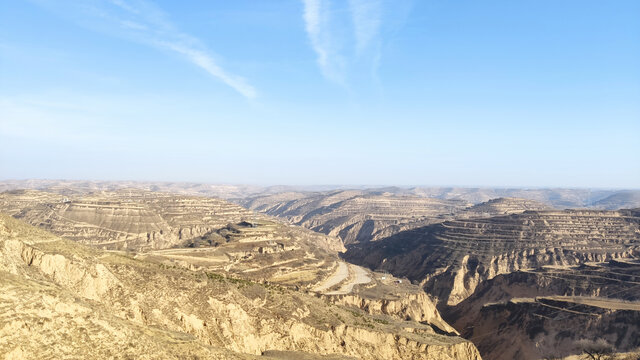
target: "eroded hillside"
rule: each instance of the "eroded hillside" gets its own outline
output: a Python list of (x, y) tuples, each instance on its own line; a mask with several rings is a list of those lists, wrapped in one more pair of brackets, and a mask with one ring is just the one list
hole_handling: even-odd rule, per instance
[(462, 201), (437, 199), (414, 196), (398, 196), (388, 193), (375, 193), (354, 190), (323, 193), (283, 193), (240, 200), (240, 203), (250, 209), (286, 219), (292, 223), (322, 233), (339, 237), (347, 245), (361, 242), (374, 241), (392, 235), (401, 231), (444, 221), (471, 204)]
[[(162, 249), (179, 246), (189, 242), (196, 242), (232, 224), (247, 222), (253, 223), (265, 217), (223, 200), (204, 197), (176, 195), (172, 194), (129, 189), (116, 191), (106, 191), (77, 195), (62, 195), (57, 193), (31, 190), (22, 190), (0, 193), (0, 210), (15, 217), (69, 239), (85, 244), (106, 249), (126, 249), (139, 251), (143, 250)], [(337, 250), (343, 249), (341, 242), (336, 238), (317, 236), (309, 231), (297, 237), (304, 239), (315, 236), (316, 247)], [(274, 230), (283, 230), (280, 237), (291, 238), (291, 230), (283, 226), (272, 229), (271, 240), (279, 239)]]
[(0, 318), (0, 351), (4, 356), (18, 358), (148, 357), (181, 358), (185, 356), (211, 358), (249, 358), (263, 354), (284, 358), (295, 356), (290, 351), (320, 355), (349, 356), (372, 359), (480, 359), (474, 345), (457, 336), (441, 335), (431, 326), (382, 314), (372, 315), (355, 307), (346, 307), (316, 296), (265, 282), (261, 283), (217, 273), (190, 270), (180, 266), (170, 267), (158, 262), (136, 259), (132, 254), (104, 251), (84, 246), (32, 227), (5, 215), (0, 215), (0, 307), (6, 310)]
[(552, 209), (549, 205), (533, 200), (514, 198), (497, 198), (468, 207), (456, 217), (464, 217), (495, 216), (521, 213), (525, 211), (548, 210)]
[(463, 335), (477, 344), (483, 356), (488, 359), (521, 359), (559, 357), (579, 353), (581, 341), (605, 341), (617, 352), (626, 352), (640, 347), (640, 262), (636, 260), (612, 260), (607, 262), (583, 264), (577, 266), (549, 267), (500, 275), (480, 285), (472, 296), (446, 311), (445, 316)]
[(615, 211), (566, 210), (562, 211), (531, 211), (520, 214), (488, 218), (477, 218), (450, 221), (400, 233), (379, 242), (351, 246), (343, 257), (348, 261), (375, 269), (388, 271), (398, 276), (405, 276), (414, 281), (422, 283), (428, 292), (438, 297), (441, 303), (455, 305), (472, 294), (478, 284), (497, 275), (545, 265), (570, 265), (593, 261), (602, 261), (631, 257), (640, 247), (640, 219), (638, 211), (627, 210)]

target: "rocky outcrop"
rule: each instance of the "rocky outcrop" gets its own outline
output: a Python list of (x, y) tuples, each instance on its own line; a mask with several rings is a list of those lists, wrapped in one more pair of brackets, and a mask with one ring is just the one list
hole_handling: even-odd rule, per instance
[(387, 315), (402, 320), (409, 320), (431, 325), (437, 333), (441, 333), (458, 335), (457, 331), (443, 320), (439, 312), (436, 308), (435, 302), (425, 293), (421, 291), (409, 294), (405, 293), (400, 294), (401, 296), (381, 298), (369, 297), (365, 294), (359, 293), (344, 295), (323, 295), (323, 298), (333, 303), (360, 309), (371, 315)]
[[(27, 226), (7, 216), (0, 215), (2, 234), (0, 238), (0, 308), (14, 307), (16, 311), (12, 317), (0, 316), (0, 332), (19, 327), (21, 337), (9, 336), (11, 346), (0, 346), (3, 355), (43, 349), (53, 355), (66, 354), (70, 357), (91, 354), (92, 339), (85, 344), (77, 338), (55, 336), (56, 344), (50, 347), (46, 333), (39, 325), (27, 327), (11, 321), (26, 318), (25, 307), (20, 305), (22, 299), (33, 297), (37, 286), (45, 286), (61, 305), (49, 306), (53, 300), (44, 303), (51, 325), (59, 334), (84, 332), (89, 339), (113, 338), (108, 344), (142, 332), (143, 336), (132, 340), (122, 352), (128, 354), (158, 353), (171, 338), (185, 338), (179, 345), (168, 345), (163, 356), (180, 353), (221, 358), (220, 354), (230, 354), (228, 358), (238, 358), (247, 354), (259, 355), (270, 350), (303, 352), (315, 354), (334, 354), (370, 359), (480, 359), (479, 354), (471, 343), (458, 337), (435, 334), (430, 326), (411, 321), (391, 320), (387, 323), (376, 322), (368, 313), (357, 314), (341, 306), (332, 306), (325, 301), (311, 295), (267, 283), (258, 283), (215, 273), (197, 272), (136, 259), (127, 255), (87, 248)], [(30, 311), (35, 314), (46, 310), (33, 303)], [(95, 353), (110, 356), (101, 344)], [(77, 311), (71, 310), (71, 304), (80, 304)], [(68, 314), (79, 319), (74, 322), (67, 319)], [(156, 333), (172, 335), (158, 335), (158, 343), (153, 342)], [(90, 327), (81, 330), (82, 323)]]

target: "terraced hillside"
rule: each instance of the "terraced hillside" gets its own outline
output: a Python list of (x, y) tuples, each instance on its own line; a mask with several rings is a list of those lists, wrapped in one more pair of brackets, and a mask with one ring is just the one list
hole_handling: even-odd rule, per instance
[(32, 359), (41, 358), (117, 358), (300, 359), (480, 359), (476, 348), (469, 342), (453, 334), (443, 334), (430, 325), (370, 310), (364, 311), (343, 299), (345, 303), (265, 282), (257, 282), (223, 273), (189, 269), (135, 257), (132, 253), (102, 250), (81, 245), (28, 225), (0, 213), (0, 310), (0, 357)]
[(632, 351), (640, 347), (640, 260), (611, 261), (562, 267), (549, 267), (500, 275), (478, 286), (474, 294), (446, 312), (445, 317), (468, 339), (474, 341), (486, 359), (522, 359), (560, 357), (580, 353), (580, 341), (605, 341), (617, 352)]
[(304, 288), (309, 288), (329, 275), (339, 263), (336, 246), (341, 246), (340, 240), (315, 233), (309, 230), (284, 224), (268, 219), (255, 219), (250, 222), (231, 223), (221, 228), (183, 242), (181, 246), (167, 249), (151, 250), (137, 254), (136, 258), (162, 263), (167, 266), (179, 266), (194, 270), (223, 272), (240, 276), (256, 281), (268, 281), (284, 285), (291, 285)]
[(513, 214), (521, 213), (525, 211), (538, 210), (550, 210), (551, 207), (540, 202), (533, 200), (514, 198), (496, 198), (485, 202), (474, 205), (457, 214), (457, 217), (468, 217), (493, 216)]
[[(186, 242), (205, 236), (232, 224), (264, 218), (239, 206), (220, 199), (190, 196), (185, 196), (128, 189), (111, 192), (103, 191), (86, 195), (66, 196), (54, 193), (30, 190), (22, 190), (0, 193), (0, 210), (9, 214), (64, 237), (88, 245), (109, 249), (122, 249), (141, 250), (162, 249), (181, 245)], [(329, 247), (335, 250), (343, 248), (339, 240), (317, 235), (318, 247)], [(311, 236), (307, 231), (302, 238)]]
[(412, 196), (397, 196), (387, 193), (374, 193), (353, 190), (322, 193), (284, 193), (240, 200), (239, 203), (250, 209), (286, 219), (292, 223), (319, 232), (341, 238), (346, 245), (362, 242), (378, 240), (404, 230), (423, 226), (450, 218), (470, 204), (460, 201), (445, 200)]
[(423, 285), (427, 292), (436, 296), (441, 304), (454, 305), (469, 297), (480, 283), (501, 274), (548, 265), (573, 265), (587, 262), (636, 257), (640, 244), (640, 210), (602, 211), (578, 210), (560, 211), (529, 211), (524, 213), (498, 217), (455, 220), (402, 232), (378, 242), (351, 246), (343, 256), (347, 261), (377, 270), (385, 270), (397, 276), (406, 277)]

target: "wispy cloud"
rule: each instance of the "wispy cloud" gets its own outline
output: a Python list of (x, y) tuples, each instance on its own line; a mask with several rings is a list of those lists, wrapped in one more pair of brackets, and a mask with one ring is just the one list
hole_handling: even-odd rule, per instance
[(242, 78), (228, 73), (215, 63), (211, 57), (205, 52), (175, 43), (166, 43), (166, 47), (187, 57), (192, 62), (206, 71), (213, 76), (218, 78), (248, 98), (255, 98), (257, 94), (254, 88), (250, 85)]
[(339, 83), (343, 83), (343, 76), (345, 64), (343, 57), (336, 48), (330, 26), (330, 3), (324, 0), (303, 0), (304, 6), (304, 11), (303, 16), (305, 23), (305, 27), (312, 46), (317, 55), (317, 62), (324, 76), (333, 81)]
[[(254, 87), (248, 84), (246, 80), (223, 69), (217, 62), (212, 54), (198, 38), (182, 32), (174, 26), (166, 13), (152, 2), (145, 0), (98, 0), (91, 2), (78, 2), (74, 0), (64, 1), (64, 10), (75, 14), (76, 19), (84, 25), (104, 32), (113, 33), (144, 44), (176, 53), (232, 88), (249, 99), (255, 98), (257, 93)], [(62, 2), (49, 3), (45, 0), (38, 0), (42, 3), (49, 4), (51, 8), (56, 8), (59, 12)]]
[[(380, 46), (373, 46), (379, 37), (382, 20), (382, 0), (349, 0), (348, 12), (336, 11), (330, 0), (302, 0), (304, 5), (303, 17), (306, 31), (313, 49), (317, 56), (317, 62), (324, 76), (328, 79), (345, 86), (348, 66), (361, 59), (365, 54), (369, 59), (373, 59), (372, 66), (378, 63)], [(350, 40), (345, 38), (345, 33), (351, 37), (351, 46), (344, 46)], [(345, 30), (345, 24), (350, 24), (353, 26)], [(343, 19), (345, 13), (348, 18)]]
[(373, 40), (378, 37), (382, 18), (382, 5), (381, 0), (350, 0), (349, 3), (353, 19), (356, 44), (356, 51), (359, 56), (363, 51), (369, 47)]

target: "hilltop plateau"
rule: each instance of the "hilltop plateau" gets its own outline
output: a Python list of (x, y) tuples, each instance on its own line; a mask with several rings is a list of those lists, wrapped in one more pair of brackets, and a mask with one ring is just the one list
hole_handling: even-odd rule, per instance
[(457, 217), (469, 217), (506, 215), (511, 214), (516, 214), (531, 210), (548, 210), (553, 208), (540, 202), (533, 200), (514, 198), (497, 198), (468, 207), (464, 211), (457, 215)]
[[(556, 205), (582, 206), (582, 201), (576, 200), (584, 195), (585, 199), (600, 193), (590, 193), (577, 190), (518, 190), (442, 189), (430, 191), (426, 188), (383, 188), (363, 190), (344, 190), (325, 192), (287, 192), (247, 197), (233, 200), (249, 209), (285, 219), (290, 222), (322, 233), (339, 237), (346, 246), (363, 242), (380, 240), (401, 232), (449, 220), (515, 214), (530, 210), (551, 210)], [(633, 201), (634, 191), (615, 193), (610, 200), (608, 208), (616, 208), (615, 204), (626, 204)], [(490, 197), (499, 194), (519, 194), (524, 198), (506, 197)], [(479, 203), (473, 201), (481, 198), (490, 200)], [(529, 196), (536, 199), (525, 198)]]

